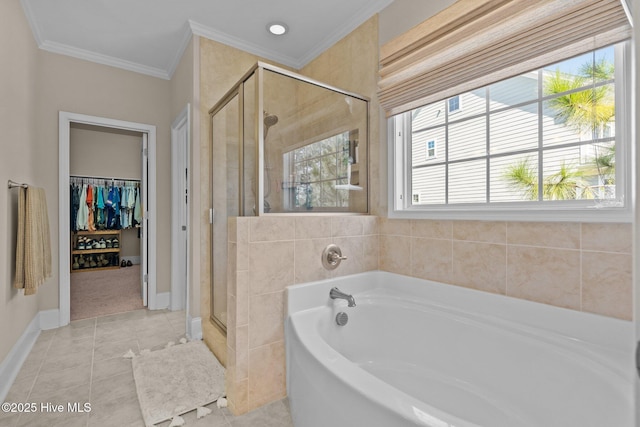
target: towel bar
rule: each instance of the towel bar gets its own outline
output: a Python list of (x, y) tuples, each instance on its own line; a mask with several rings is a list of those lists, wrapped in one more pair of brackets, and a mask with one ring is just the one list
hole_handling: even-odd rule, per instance
[(27, 188), (28, 188), (29, 185), (25, 183), (20, 183), (10, 180), (8, 180), (8, 188), (10, 189), (18, 187)]

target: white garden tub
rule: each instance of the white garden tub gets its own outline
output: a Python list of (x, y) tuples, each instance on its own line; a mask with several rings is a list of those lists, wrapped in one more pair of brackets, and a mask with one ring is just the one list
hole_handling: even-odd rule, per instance
[[(289, 287), (287, 291), (286, 347), (287, 357), (287, 388), (295, 427), (387, 427), (410, 426), (457, 427), (479, 426), (490, 427), (632, 427), (632, 324), (628, 322), (389, 273), (377, 271)], [(354, 296), (357, 307), (347, 307), (347, 301), (329, 299), (329, 290), (335, 286)], [(339, 327), (334, 319), (340, 311), (348, 313), (349, 323)]]

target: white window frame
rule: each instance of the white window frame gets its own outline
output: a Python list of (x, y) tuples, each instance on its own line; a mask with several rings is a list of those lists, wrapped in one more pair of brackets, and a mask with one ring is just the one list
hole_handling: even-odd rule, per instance
[(616, 90), (616, 185), (619, 189), (620, 200), (610, 202), (598, 202), (593, 200), (559, 201), (541, 201), (457, 204), (412, 206), (410, 202), (412, 198), (409, 143), (405, 139), (405, 135), (411, 136), (410, 120), (405, 119), (407, 112), (387, 119), (389, 187), (388, 192), (388, 217), (393, 218), (422, 219), (458, 219), (481, 220), (532, 221), (616, 222), (632, 222), (633, 218), (632, 203), (632, 165), (630, 160), (634, 158), (633, 125), (634, 86), (631, 42), (627, 41), (616, 46), (616, 58), (620, 58), (621, 66), (617, 66), (615, 70), (616, 88), (623, 86), (624, 90)]

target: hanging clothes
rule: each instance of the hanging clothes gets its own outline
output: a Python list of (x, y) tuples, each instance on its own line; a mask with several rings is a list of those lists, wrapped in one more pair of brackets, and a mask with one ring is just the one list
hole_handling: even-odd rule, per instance
[(89, 231), (96, 231), (94, 213), (94, 207), (93, 188), (90, 184), (87, 187), (87, 194), (86, 203), (88, 208), (87, 229)]
[(77, 226), (77, 230), (87, 230), (88, 214), (88, 209), (86, 201), (87, 193), (87, 185), (83, 184), (80, 192), (79, 205), (77, 216), (76, 224)]

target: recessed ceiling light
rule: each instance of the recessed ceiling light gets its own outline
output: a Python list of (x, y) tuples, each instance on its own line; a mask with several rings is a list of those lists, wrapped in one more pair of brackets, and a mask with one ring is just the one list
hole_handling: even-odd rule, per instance
[(283, 23), (271, 23), (267, 25), (267, 28), (269, 32), (275, 35), (283, 35), (288, 31), (288, 27)]

